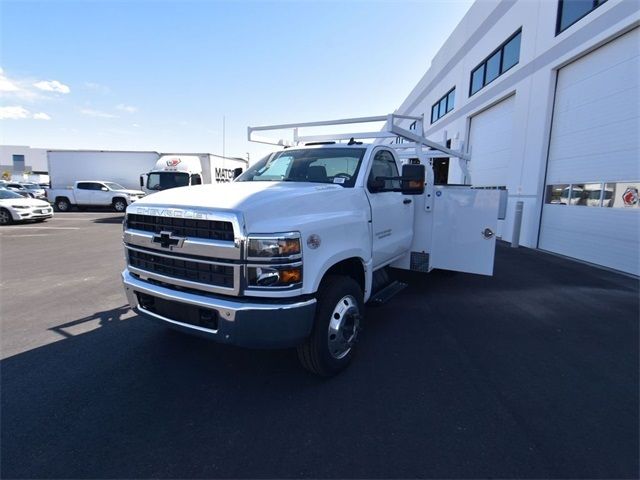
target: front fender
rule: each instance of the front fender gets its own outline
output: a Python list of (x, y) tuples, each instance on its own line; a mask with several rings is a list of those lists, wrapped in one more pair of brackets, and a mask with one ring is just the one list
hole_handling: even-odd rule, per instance
[(319, 274), (315, 276), (315, 281), (312, 286), (313, 292), (317, 292), (321, 282), (324, 277), (331, 268), (342, 261), (353, 258), (356, 258), (361, 261), (364, 271), (365, 288), (363, 293), (365, 303), (369, 298), (371, 293), (372, 283), (372, 258), (365, 259), (368, 254), (365, 250), (354, 248), (336, 254), (328, 258), (321, 266), (319, 270)]

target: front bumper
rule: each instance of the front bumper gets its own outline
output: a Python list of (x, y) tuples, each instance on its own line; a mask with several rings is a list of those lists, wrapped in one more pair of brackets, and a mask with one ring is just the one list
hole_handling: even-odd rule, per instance
[[(128, 270), (123, 270), (122, 277), (128, 301), (133, 310), (143, 316), (163, 323), (172, 328), (214, 340), (223, 343), (252, 348), (286, 348), (300, 345), (311, 332), (315, 315), (316, 299), (294, 300), (288, 299), (287, 303), (269, 303), (257, 299), (253, 301), (229, 299), (221, 297), (174, 290), (142, 280), (131, 274)], [(158, 314), (161, 304), (163, 313), (169, 311), (177, 313), (169, 316)], [(198, 324), (198, 315), (202, 320)]]
[(26, 220), (45, 219), (53, 217), (53, 207), (37, 207), (39, 208), (21, 209), (13, 209), (14, 213), (13, 216), (16, 221)]
[(128, 196), (124, 199), (126, 199), (127, 205), (131, 205), (133, 203), (145, 197), (143, 196), (136, 196), (134, 197)]

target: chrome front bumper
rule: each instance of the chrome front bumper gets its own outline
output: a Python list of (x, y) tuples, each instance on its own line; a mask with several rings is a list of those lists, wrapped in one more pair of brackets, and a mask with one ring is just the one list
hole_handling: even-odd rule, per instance
[[(163, 323), (172, 328), (208, 338), (224, 343), (253, 348), (286, 348), (298, 345), (310, 334), (314, 319), (316, 306), (316, 299), (295, 300), (282, 303), (272, 303), (229, 299), (213, 295), (200, 295), (196, 293), (175, 290), (142, 280), (131, 274), (128, 270), (123, 270), (122, 277), (128, 301), (132, 309), (141, 315)], [(169, 318), (152, 311), (152, 307), (145, 307), (139, 300), (150, 297), (161, 299), (165, 305), (168, 301), (173, 305), (184, 305), (185, 310), (192, 307), (214, 313), (215, 327), (205, 327), (184, 321), (180, 315)]]

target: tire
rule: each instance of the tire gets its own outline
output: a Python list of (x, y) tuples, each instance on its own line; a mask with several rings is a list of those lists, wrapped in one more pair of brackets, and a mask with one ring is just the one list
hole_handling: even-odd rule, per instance
[(64, 197), (59, 197), (61, 198), (56, 199), (55, 205), (57, 210), (60, 212), (66, 212), (70, 211), (71, 207), (71, 205), (68, 199)]
[(297, 350), (299, 359), (304, 368), (318, 375), (327, 377), (335, 375), (346, 368), (350, 363), (354, 355), (356, 342), (363, 323), (364, 302), (362, 290), (356, 281), (349, 277), (332, 275), (323, 279), (317, 295), (318, 300), (312, 333), (305, 343), (299, 346)]
[(125, 212), (125, 211), (127, 207), (127, 201), (121, 198), (114, 198), (112, 204), (113, 208), (116, 212), (121, 213)]
[(13, 223), (13, 218), (10, 212), (3, 208), (1, 209), (0, 210), (0, 225), (9, 225)]

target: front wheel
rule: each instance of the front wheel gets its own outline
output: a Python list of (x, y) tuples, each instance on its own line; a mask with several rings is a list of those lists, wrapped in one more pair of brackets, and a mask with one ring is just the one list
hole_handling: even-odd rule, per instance
[(363, 323), (364, 304), (362, 290), (356, 281), (349, 277), (339, 276), (329, 276), (323, 280), (318, 293), (318, 301), (313, 330), (306, 342), (297, 348), (299, 360), (306, 369), (321, 376), (333, 376), (347, 367), (353, 358), (356, 342)]
[(0, 225), (9, 225), (13, 222), (13, 218), (11, 214), (8, 210), (4, 209), (0, 209)]
[(55, 205), (58, 211), (63, 212), (67, 212), (71, 209), (71, 205), (68, 199), (64, 198), (59, 198), (58, 200), (57, 198)]
[(120, 198), (118, 198), (113, 200), (113, 207), (116, 212), (121, 213), (125, 211), (127, 207), (127, 204), (125, 200)]

